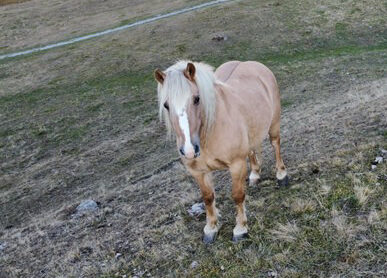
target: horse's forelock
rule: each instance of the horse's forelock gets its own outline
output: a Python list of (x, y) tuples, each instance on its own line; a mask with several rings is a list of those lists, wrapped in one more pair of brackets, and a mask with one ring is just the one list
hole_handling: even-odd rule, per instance
[[(167, 100), (170, 107), (179, 107), (185, 104), (187, 100), (192, 94), (188, 79), (184, 75), (183, 73), (186, 68), (189, 61), (179, 61), (165, 71), (166, 77), (163, 85), (159, 84), (158, 87), (159, 113), (160, 119), (164, 120), (169, 134), (170, 134), (171, 128), (168, 113), (164, 107), (164, 104)], [(198, 86), (201, 102), (205, 118), (205, 130), (209, 129), (213, 123), (215, 115), (215, 82), (216, 82), (213, 69), (211, 66), (203, 63), (199, 63), (193, 62), (196, 69), (195, 78), (196, 85)]]

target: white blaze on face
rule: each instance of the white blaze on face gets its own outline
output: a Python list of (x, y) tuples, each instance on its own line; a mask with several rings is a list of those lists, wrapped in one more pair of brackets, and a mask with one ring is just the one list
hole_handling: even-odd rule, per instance
[(184, 144), (184, 152), (186, 157), (190, 159), (194, 158), (194, 154), (195, 154), (194, 148), (191, 142), (190, 133), (189, 123), (187, 114), (185, 108), (182, 108), (182, 109), (178, 111), (179, 124), (182, 131), (183, 131), (185, 139)]

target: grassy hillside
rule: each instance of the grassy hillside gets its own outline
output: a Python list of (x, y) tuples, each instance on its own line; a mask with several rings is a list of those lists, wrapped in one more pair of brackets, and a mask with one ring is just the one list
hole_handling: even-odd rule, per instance
[[(386, 267), (386, 163), (380, 164), (371, 172), (371, 164), (382, 149), (387, 149), (387, 67), (386, 1), (289, 1), (238, 1), (175, 17), (100, 38), (38, 54), (0, 61), (0, 247), (0, 277), (166, 277), (384, 277)], [(152, 74), (154, 69), (167, 67), (180, 58), (204, 61), (216, 66), (228, 60), (258, 60), (269, 66), (277, 77), (280, 85), (283, 111), (281, 139), (284, 156), (291, 178), (291, 186), (285, 190), (276, 188), (272, 148), (265, 142), (263, 179), (258, 186), (248, 188), (247, 208), (251, 238), (239, 244), (231, 243), (234, 212), (228, 172), (217, 172), (215, 181), (222, 226), (217, 242), (207, 248), (200, 241), (205, 217), (191, 218), (186, 211), (192, 204), (200, 201), (199, 189), (179, 161), (174, 142), (166, 141), (165, 130), (157, 118), (156, 87)], [(74, 217), (75, 208), (85, 198), (99, 201), (99, 211), (79, 218)], [(212, 40), (218, 34), (229, 37), (226, 41)], [(3, 40), (8, 46), (13, 44), (13, 39)], [(118, 4), (111, 14), (120, 13)], [(66, 38), (60, 31), (56, 36)]]

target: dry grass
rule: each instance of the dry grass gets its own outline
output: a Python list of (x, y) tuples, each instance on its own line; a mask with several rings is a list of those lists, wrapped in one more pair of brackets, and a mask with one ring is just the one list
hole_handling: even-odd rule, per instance
[(355, 185), (354, 188), (355, 195), (361, 205), (367, 204), (366, 203), (370, 196), (370, 195), (375, 191), (370, 188), (366, 186), (361, 186)]
[[(384, 277), (386, 268), (385, 235), (387, 219), (385, 162), (370, 172), (370, 165), (381, 147), (386, 148), (386, 87), (385, 6), (379, 1), (331, 1), (322, 4), (318, 1), (297, 1), (286, 3), (275, 1), (241, 1), (173, 18), (101, 38), (35, 55), (0, 62), (0, 242), (7, 244), (0, 254), (0, 268), (9, 277), (174, 277), (264, 277), (276, 275), (282, 277)], [(275, 187), (272, 150), (266, 141), (261, 184), (247, 188), (250, 238), (241, 244), (232, 244), (231, 239), (235, 211), (230, 196), (230, 179), (228, 173), (218, 172), (215, 179), (222, 226), (216, 243), (210, 247), (202, 246), (201, 235), (205, 217), (191, 218), (186, 210), (201, 198), (198, 189), (177, 159), (174, 143), (165, 141), (165, 130), (157, 119), (157, 109), (152, 69), (166, 66), (178, 58), (189, 58), (210, 62), (215, 66), (229, 59), (258, 60), (265, 62), (278, 76), (283, 100), (282, 147), (292, 181), (290, 188), (280, 190)], [(84, 9), (101, 16), (101, 21), (93, 21), (93, 14), (80, 33), (89, 32), (88, 23), (96, 27), (106, 19), (115, 24), (122, 3), (118, 1), (111, 13), (104, 13), (108, 4), (101, 2), (90, 8), (91, 1), (77, 11), (78, 3), (62, 13), (81, 19)], [(75, 208), (82, 200), (91, 198), (101, 202), (98, 213), (79, 218), (72, 217)], [(14, 45), (32, 44), (48, 30), (38, 27), (26, 40), (15, 40)], [(34, 2), (39, 7), (44, 1), (32, 1), (0, 8), (14, 11)], [(150, 3), (155, 8), (145, 10), (152, 13), (166, 7), (162, 2), (141, 2), (137, 8)], [(220, 31), (230, 36), (228, 41), (216, 42), (211, 38)], [(42, 10), (30, 11), (20, 20), (33, 23), (35, 19), (29, 13), (41, 14)], [(5, 33), (27, 32), (23, 24)], [(186, 2), (177, 1), (169, 5), (174, 8)], [(63, 24), (70, 31), (72, 24)], [(65, 6), (75, 2), (66, 0)], [(198, 266), (190, 268), (194, 260)]]
[(296, 213), (314, 212), (312, 211), (314, 211), (316, 207), (316, 203), (312, 200), (306, 200), (298, 198), (294, 200), (293, 201), (291, 204), (291, 210)]
[(349, 240), (356, 235), (357, 229), (356, 231), (356, 226), (350, 223), (348, 219), (344, 214), (340, 212), (335, 208), (334, 208), (331, 213), (332, 217), (331, 221), (333, 226), (341, 237), (347, 240)]
[(283, 224), (279, 223), (275, 229), (268, 231), (273, 235), (273, 239), (288, 242), (295, 242), (299, 234), (300, 230), (295, 223), (291, 223), (287, 222), (289, 223)]

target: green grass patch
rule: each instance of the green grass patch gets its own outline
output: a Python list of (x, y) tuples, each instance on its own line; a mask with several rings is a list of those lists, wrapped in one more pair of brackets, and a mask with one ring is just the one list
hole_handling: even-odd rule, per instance
[(281, 99), (281, 107), (284, 108), (288, 107), (294, 104), (294, 102), (292, 100), (288, 99)]
[(10, 128), (6, 128), (4, 129), (0, 129), (0, 137), (7, 137), (15, 133), (16, 132), (12, 129)]
[(98, 104), (93, 104), (87, 107), (86, 109), (91, 112), (96, 112), (103, 108), (104, 104), (102, 103), (96, 103)]
[(386, 139), (387, 139), (387, 130), (380, 130), (379, 133), (380, 134)]
[[(153, 250), (160, 250), (164, 248), (171, 248), (180, 255), (176, 261), (166, 257), (156, 257), (157, 251), (138, 254), (131, 262), (125, 265), (125, 270), (120, 268), (120, 275), (134, 275), (139, 268), (154, 276), (217, 277), (267, 277), (271, 272), (280, 277), (329, 277), (339, 275), (356, 275), (367, 269), (379, 274), (380, 268), (377, 262), (384, 252), (381, 246), (384, 236), (383, 220), (386, 216), (385, 208), (381, 205), (386, 195), (386, 179), (376, 178), (386, 170), (386, 164), (379, 165), (376, 171), (371, 172), (369, 168), (370, 161), (380, 149), (376, 146), (370, 146), (339, 154), (340, 158), (348, 162), (339, 167), (328, 162), (324, 162), (324, 173), (320, 178), (332, 187), (328, 194), (321, 193), (320, 183), (312, 176), (304, 177), (301, 187), (288, 188), (283, 190), (272, 188), (265, 188), (256, 196), (250, 196), (248, 202), (250, 238), (236, 245), (230, 241), (234, 212), (232, 205), (222, 207), (222, 226), (216, 242), (210, 246), (203, 246), (195, 230), (200, 230), (205, 220), (197, 221), (187, 216), (184, 207), (178, 213), (184, 221), (178, 232), (162, 225), (163, 232), (157, 233), (159, 238)], [(353, 177), (360, 172), (361, 185), (375, 188), (374, 192), (366, 205), (361, 206), (353, 190)], [(315, 208), (296, 213), (290, 211), (291, 204), (300, 200), (317, 202)], [(379, 218), (372, 224), (368, 224), (366, 215), (375, 210)], [(369, 243), (368, 248), (361, 244), (366, 238)], [(191, 268), (192, 261), (196, 261), (196, 267)], [(103, 277), (115, 277), (113, 273)], [(264, 199), (255, 203), (253, 199)], [(375, 187), (376, 179), (379, 184)]]
[(219, 65), (228, 60), (256, 60), (264, 63), (270, 66), (283, 65), (296, 62), (308, 61), (312, 60), (316, 61), (329, 58), (344, 56), (357, 56), (369, 52), (383, 52), (387, 51), (387, 41), (385, 40), (373, 45), (367, 45), (355, 44), (349, 41), (345, 44), (327, 40), (313, 40), (313, 47), (303, 48), (302, 45), (309, 45), (310, 41), (299, 42), (295, 43), (290, 43), (281, 47), (280, 51), (258, 52), (251, 47), (252, 41), (239, 41), (235, 43), (229, 42), (227, 44), (224, 48), (224, 52), (221, 56), (205, 55), (204, 56), (203, 60), (213, 65)]
[(341, 22), (339, 22), (335, 24), (335, 30), (336, 34), (341, 36), (347, 33), (348, 24)]
[(335, 48), (317, 49), (312, 50), (308, 51), (296, 51), (292, 53), (288, 54), (278, 55), (269, 54), (262, 57), (262, 61), (269, 62), (277, 64), (286, 63), (297, 61), (316, 60), (325, 58), (330, 57), (337, 57), (347, 55), (359, 55), (366, 52), (377, 51), (387, 51), (387, 42), (381, 44), (368, 46), (354, 45), (343, 46)]

